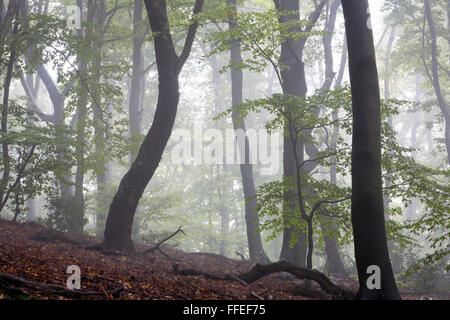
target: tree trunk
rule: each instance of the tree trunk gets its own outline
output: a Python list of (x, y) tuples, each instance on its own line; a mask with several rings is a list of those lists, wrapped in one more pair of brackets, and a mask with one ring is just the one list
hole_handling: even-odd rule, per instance
[[(25, 73), (25, 79), (32, 95), (32, 99), (36, 101), (40, 85), (40, 80), (37, 74), (34, 80), (32, 73)], [(27, 221), (30, 222), (35, 220), (36, 216), (36, 207), (34, 198), (30, 198), (26, 200), (27, 216)], [(28, 20), (27, 18), (31, 9), (27, 0), (22, 2), (22, 10), (24, 18), (24, 24), (28, 24)], [(25, 56), (25, 62), (29, 67), (29, 58), (34, 52), (35, 48), (29, 48), (27, 53)], [(27, 110), (31, 112), (33, 111), (31, 99), (27, 99)], [(35, 121), (32, 116), (27, 116), (27, 123), (31, 124)], [(38, 5), (38, 13), (42, 15), (42, 7), (41, 0)], [(26, 171), (32, 170), (32, 164), (27, 164)], [(25, 151), (28, 153), (30, 152), (31, 148), (29, 148)]]
[[(281, 72), (283, 93), (294, 95), (298, 97), (306, 96), (307, 91), (307, 87), (305, 75), (304, 64), (301, 60), (304, 46), (300, 41), (295, 41), (288, 39), (282, 43), (281, 49), (280, 64), (284, 67)], [(280, 260), (284, 260), (302, 268), (306, 267), (306, 254), (307, 250), (306, 243), (306, 233), (293, 226), (289, 226), (287, 222), (291, 213), (296, 206), (295, 202), (289, 204), (291, 209), (283, 213), (286, 225), (283, 231), (283, 239)], [(285, 135), (283, 141), (283, 175), (286, 177), (295, 177), (296, 173), (296, 164), (291, 139), (289, 136)], [(296, 14), (285, 16), (278, 22), (299, 21), (299, 2), (295, 0), (281, 0), (275, 2), (276, 6), (279, 1), (280, 6), (277, 10), (284, 11), (294, 11)], [(304, 148), (303, 141), (298, 141), (297, 152), (299, 161), (302, 162), (304, 157)], [(285, 190), (285, 199), (289, 198), (296, 194), (295, 190)], [(293, 247), (290, 246), (291, 240), (294, 236), (299, 238)]]
[[(240, 155), (241, 159), (245, 159), (245, 163), (240, 164), (240, 169), (242, 180), (245, 205), (245, 216), (247, 236), (250, 260), (260, 263), (269, 263), (270, 261), (263, 248), (260, 232), (258, 231), (259, 225), (259, 218), (257, 210), (257, 206), (256, 191), (253, 174), (253, 167), (249, 159), (249, 142), (246, 135), (244, 141), (245, 146), (238, 146), (238, 150), (244, 150), (245, 154)], [(237, 39), (232, 42), (230, 50), (231, 62), (236, 64), (231, 69), (232, 101), (232, 106), (237, 106), (243, 103), (243, 73), (241, 68), (237, 67), (242, 61), (240, 40)], [(234, 130), (241, 130), (246, 133), (245, 119), (240, 120), (238, 112), (233, 112), (232, 115)], [(233, 30), (236, 20), (234, 17), (237, 13), (237, 0), (228, 0), (228, 4), (232, 6), (233, 11), (229, 16), (229, 28)], [(238, 143), (242, 143), (241, 139), (237, 139)]]
[[(352, 92), (353, 108), (352, 169), (352, 202), (351, 209), (356, 263), (357, 267), (360, 287), (356, 299), (400, 299), (393, 273), (388, 250), (386, 237), (383, 204), (381, 169), (381, 125), (380, 92), (372, 30), (368, 22), (370, 18), (368, 0), (342, 0), (345, 22), (348, 48), (350, 77)], [(367, 274), (368, 266), (377, 265), (381, 271), (381, 288), (368, 289), (367, 282), (371, 273)]]
[[(129, 98), (129, 130), (131, 141), (135, 141), (133, 140), (142, 133), (140, 115), (141, 96), (143, 80), (144, 75), (143, 70), (144, 69), (142, 55), (143, 37), (141, 33), (142, 27), (142, 16), (143, 4), (142, 0), (135, 0), (134, 3), (133, 28), (133, 35), (132, 74)], [(130, 157), (130, 164), (135, 160), (137, 150), (132, 150)]]
[[(390, 99), (391, 94), (390, 67), (390, 58), (393, 45), (395, 37), (396, 30), (396, 26), (393, 26), (388, 42), (385, 57), (385, 67), (384, 74), (385, 72), (384, 87), (384, 99), (386, 100)], [(390, 193), (389, 188), (391, 187), (392, 173), (387, 173), (385, 181), (385, 187), (386, 189), (384, 193), (383, 198), (384, 207), (387, 212), (386, 218), (389, 219), (390, 203)], [(393, 128), (393, 117), (389, 115), (388, 120), (388, 125)], [(388, 157), (390, 152), (391, 154), (391, 150), (387, 149)], [(387, 170), (389, 171), (389, 167)]]
[[(13, 71), (17, 56), (16, 55), (15, 41), (12, 41), (5, 79), (3, 87), (3, 100), (1, 108), (1, 134), (5, 140), (2, 143), (2, 160), (3, 170), (0, 186), (0, 212), (4, 208), (4, 204), (8, 199), (8, 193), (5, 192), (9, 185), (10, 171), (11, 166), (10, 163), (9, 146), (6, 140), (6, 136), (8, 133), (8, 124), (9, 102), (10, 87), (13, 76)], [(17, 17), (19, 16), (20, 2), (18, 1), (13, 4), (9, 3), (14, 7), (13, 11), (16, 18), (12, 34), (13, 38), (17, 34), (18, 26)], [(1, 28), (5, 28), (2, 24)]]
[(225, 200), (228, 183), (226, 181), (228, 176), (227, 172), (226, 163), (223, 167), (224, 176), (222, 177), (220, 173), (220, 168), (221, 167), (217, 166), (217, 175), (218, 187), (217, 185), (218, 199), (219, 211), (221, 216), (220, 239), (220, 247), (219, 251), (221, 256), (226, 256), (228, 252), (228, 240), (229, 234), (230, 216), (226, 206), (227, 201)]
[[(106, 249), (130, 251), (134, 251), (134, 247), (131, 239), (132, 223), (139, 200), (158, 166), (172, 131), (176, 116), (179, 99), (179, 73), (189, 55), (198, 25), (195, 21), (190, 25), (184, 47), (180, 56), (176, 54), (170, 31), (167, 13), (167, 5), (165, 0), (145, 0), (146, 7), (152, 31), (155, 35), (154, 40), (155, 53), (159, 79), (159, 87), (158, 100), (153, 122), (151, 127), (145, 138), (135, 159), (129, 170), (122, 179), (117, 192), (110, 206), (105, 228), (105, 236), (102, 247)], [(203, 0), (196, 0), (194, 8), (194, 14), (200, 12), (203, 5)]]
[[(327, 34), (323, 36), (323, 42), (325, 66), (325, 80), (321, 88), (327, 90), (331, 88), (334, 78), (336, 74), (333, 69), (334, 67), (334, 60), (332, 46), (332, 42), (335, 29), (337, 14), (339, 8), (341, 4), (341, 0), (334, 0), (329, 9), (329, 13), (325, 29)], [(326, 268), (328, 272), (340, 274), (344, 275), (348, 274), (343, 264), (339, 250), (339, 246), (335, 237), (331, 237), (327, 236), (327, 232), (336, 230), (336, 226), (332, 217), (324, 217), (323, 220), (326, 220), (320, 225), (325, 234), (324, 236), (326, 259)], [(343, 74), (343, 70), (346, 64), (346, 47), (344, 46), (342, 52), (338, 77), (335, 84), (336, 88), (341, 86)], [(335, 158), (334, 156), (331, 157), (330, 176), (330, 182), (336, 185), (337, 181)], [(339, 127), (336, 125), (333, 129), (331, 140), (331, 148), (335, 150), (336, 141), (339, 134)], [(338, 117), (338, 112), (333, 112), (333, 121), (336, 121)], [(316, 155), (314, 154), (309, 156), (316, 157)]]
[[(28, 105), (33, 107), (33, 111), (38, 111), (36, 114), (44, 121), (50, 122), (56, 127), (60, 127), (64, 126), (64, 106), (65, 96), (70, 88), (72, 87), (72, 83), (68, 85), (65, 89), (60, 92), (55, 83), (44, 66), (40, 65), (37, 69), (36, 82), (35, 86), (30, 86), (29, 75), (20, 78), (28, 99)], [(62, 196), (72, 196), (74, 192), (73, 184), (69, 165), (67, 165), (62, 172), (60, 170), (54, 174), (58, 177), (59, 191)], [(53, 107), (53, 114), (44, 114), (36, 104), (35, 98), (37, 97), (38, 85), (41, 82), (37, 79), (41, 79), (46, 88)], [(62, 164), (66, 163), (64, 148), (61, 145), (56, 146), (57, 160)], [(48, 0), (43, 7), (41, 2), (37, 5), (39, 6), (38, 13), (46, 15), (48, 11)], [(23, 1), (24, 8), (22, 12), (24, 16), (28, 15), (28, 1)], [(33, 49), (34, 48), (29, 48), (30, 55)], [(23, 23), (28, 23), (26, 18)], [(2, 28), (2, 30), (8, 30), (8, 28)]]
[[(77, 167), (75, 177), (75, 195), (80, 206), (84, 208), (85, 204), (83, 188), (84, 188), (84, 178), (86, 170), (85, 165), (85, 147), (86, 133), (87, 111), (87, 107), (88, 99), (86, 89), (82, 84), (78, 88), (77, 111), (77, 115), (76, 130), (77, 134), (76, 157)], [(79, 74), (85, 79), (87, 79), (88, 64), (85, 56), (84, 58), (82, 53), (79, 56), (79, 67), (78, 65)], [(91, 24), (93, 23), (93, 17), (94, 13), (93, 0), (89, 0), (87, 7), (87, 22)], [(89, 42), (89, 35), (86, 30), (86, 39), (84, 36), (82, 30), (78, 30), (78, 41), (81, 43), (85, 41)], [(77, 6), (83, 8), (83, 0), (77, 0)], [(90, 43), (86, 44), (90, 48)], [(84, 215), (84, 212), (80, 213)]]
[[(105, 197), (105, 189), (109, 180), (109, 161), (105, 145), (105, 139), (109, 114), (108, 107), (103, 107), (104, 103), (102, 95), (101, 82), (104, 81), (101, 76), (102, 68), (102, 60), (103, 38), (105, 23), (106, 9), (104, 0), (96, 0), (94, 9), (94, 30), (96, 37), (100, 41), (93, 43), (92, 77), (93, 81), (92, 86), (92, 100), (91, 104), (92, 108), (94, 122), (94, 133), (96, 156), (96, 163), (95, 167), (96, 173), (97, 198), (96, 201), (98, 207), (102, 207), (102, 203)], [(96, 226), (97, 234), (100, 234), (103, 230), (106, 216), (98, 212), (97, 217)]]
[(450, 110), (449, 106), (445, 100), (444, 96), (441, 89), (441, 82), (439, 76), (439, 64), (438, 57), (437, 36), (436, 29), (433, 18), (432, 14), (429, 0), (424, 0), (425, 11), (425, 15), (427, 22), (429, 26), (431, 39), (431, 57), (432, 61), (431, 70), (431, 75), (427, 67), (426, 67), (428, 75), (435, 92), (441, 112), (444, 118), (445, 123), (444, 134), (444, 142), (446, 147), (447, 155), (447, 163), (450, 164)]

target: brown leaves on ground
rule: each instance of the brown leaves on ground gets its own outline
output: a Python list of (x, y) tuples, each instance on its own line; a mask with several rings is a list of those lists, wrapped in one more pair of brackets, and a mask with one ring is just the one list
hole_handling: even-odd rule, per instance
[[(236, 275), (250, 270), (254, 264), (246, 261), (230, 259), (214, 254), (187, 253), (163, 245), (162, 249), (172, 260), (157, 252), (145, 256), (140, 254), (149, 248), (144, 246), (137, 246), (137, 254), (129, 256), (105, 255), (97, 251), (87, 250), (61, 241), (43, 242), (29, 239), (35, 234), (46, 229), (34, 223), (18, 224), (0, 219), (0, 272), (43, 284), (50, 284), (65, 287), (68, 276), (66, 272), (68, 265), (78, 265), (81, 269), (81, 288), (96, 294), (80, 298), (93, 299), (250, 299), (312, 299), (306, 297), (296, 296), (291, 293), (298, 282), (283, 278), (280, 274), (273, 274), (246, 286), (236, 281), (214, 280), (206, 279), (202, 276), (180, 275), (173, 272), (173, 260), (177, 263), (179, 269), (193, 269), (219, 275), (232, 274)], [(40, 288), (34, 290), (17, 288), (39, 299), (69, 299), (69, 295), (56, 295)], [(99, 241), (95, 237), (67, 234), (70, 238), (93, 244)], [(0, 300), (3, 294), (0, 288)]]

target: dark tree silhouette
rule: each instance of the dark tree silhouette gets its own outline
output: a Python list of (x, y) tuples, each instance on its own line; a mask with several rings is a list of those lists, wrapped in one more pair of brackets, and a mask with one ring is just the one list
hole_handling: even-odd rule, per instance
[[(382, 188), (381, 167), (381, 125), (380, 94), (373, 36), (370, 24), (370, 17), (368, 0), (342, 0), (345, 22), (348, 49), (350, 77), (352, 91), (353, 111), (352, 166), (352, 203), (351, 208), (354, 239), (355, 255), (360, 287), (356, 299), (400, 299), (393, 273), (388, 251), (385, 228)], [(369, 289), (366, 282), (371, 275), (367, 273), (367, 268), (372, 265), (379, 266), (381, 273), (381, 289)]]
[[(159, 89), (157, 105), (152, 125), (144, 140), (136, 157), (129, 170), (122, 179), (110, 207), (105, 226), (104, 240), (99, 248), (108, 250), (135, 251), (131, 238), (133, 220), (138, 203), (146, 187), (158, 166), (167, 143), (170, 137), (176, 116), (179, 99), (179, 74), (190, 53), (198, 26), (197, 21), (193, 20), (189, 27), (184, 46), (180, 55), (177, 54), (171, 35), (167, 12), (167, 5), (166, 0), (144, 0), (151, 28), (154, 35), (154, 46), (159, 79)], [(202, 10), (204, 0), (196, 0), (193, 11), (194, 16)]]
[[(326, 1), (322, 1), (309, 16), (309, 22), (308, 26), (302, 29), (297, 27), (294, 31), (303, 32), (304, 36), (297, 40), (287, 39), (282, 43), (281, 48), (280, 65), (283, 66), (281, 73), (282, 86), (283, 94), (293, 95), (299, 97), (305, 96), (307, 92), (307, 88), (303, 58), (303, 53), (308, 36), (307, 35), (316, 23), (325, 5)], [(280, 256), (280, 260), (285, 260), (299, 267), (305, 267), (307, 250), (306, 245), (306, 234), (294, 226), (286, 224), (283, 233), (283, 241)], [(283, 158), (283, 175), (287, 177), (295, 177), (297, 170), (297, 166), (291, 139), (290, 135), (285, 135), (283, 143), (284, 147)], [(299, 1), (295, 0), (274, 0), (275, 7), (280, 11), (289, 13), (280, 16), (279, 23), (291, 23), (299, 20)], [(303, 161), (305, 149), (310, 156), (316, 150), (315, 146), (309, 143), (305, 144), (303, 140), (299, 139), (296, 147), (297, 158), (300, 164)], [(285, 195), (286, 199), (296, 194), (295, 190), (286, 190)], [(298, 236), (298, 240), (293, 247), (290, 246), (291, 238), (295, 237)], [(291, 214), (290, 209), (283, 213), (287, 222)], [(293, 202), (288, 205), (293, 208), (297, 205)], [(312, 167), (305, 167), (305, 171), (311, 171)]]

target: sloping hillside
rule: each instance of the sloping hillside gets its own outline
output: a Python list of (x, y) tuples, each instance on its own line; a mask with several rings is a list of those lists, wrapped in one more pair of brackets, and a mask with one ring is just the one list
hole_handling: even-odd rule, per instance
[[(156, 251), (145, 255), (141, 253), (152, 247), (138, 246), (136, 255), (119, 255), (115, 253), (104, 254), (97, 251), (87, 250), (85, 246), (97, 243), (98, 239), (87, 236), (53, 233), (41, 226), (33, 223), (19, 224), (0, 219), (0, 299), (7, 299), (229, 299), (327, 299), (332, 298), (320, 291), (314, 281), (311, 292), (305, 291), (300, 295), (294, 294), (303, 281), (293, 279), (285, 274), (275, 273), (260, 279), (247, 285), (235, 277), (252, 269), (253, 264), (247, 261), (230, 259), (214, 254), (202, 253), (186, 253), (164, 244), (161, 247), (163, 253)], [(68, 265), (78, 265), (81, 270), (81, 290), (74, 291), (66, 289), (66, 281), (69, 276), (66, 272)], [(357, 290), (357, 282), (351, 279), (334, 278), (335, 282), (351, 292)], [(420, 298), (413, 296), (403, 296), (408, 299)]]

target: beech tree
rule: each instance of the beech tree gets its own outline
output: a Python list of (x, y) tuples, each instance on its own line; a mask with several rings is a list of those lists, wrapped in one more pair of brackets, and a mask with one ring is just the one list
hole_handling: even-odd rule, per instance
[[(308, 38), (307, 34), (311, 31), (319, 18), (326, 1), (322, 1), (309, 16), (308, 20), (308, 25), (303, 30), (297, 26), (295, 27), (296, 31), (306, 34), (299, 39), (286, 39), (281, 46), (280, 65), (282, 66), (281, 77), (283, 94), (292, 95), (298, 97), (304, 97), (307, 92), (307, 88), (303, 58), (303, 52)], [(280, 258), (301, 267), (305, 267), (307, 251), (306, 244), (306, 234), (297, 228), (286, 223), (285, 229), (283, 233), (283, 241)], [(287, 12), (290, 14), (282, 14), (279, 19), (279, 23), (294, 23), (300, 21), (299, 12), (299, 1), (293, 0), (274, 0), (275, 8), (281, 12)], [(283, 160), (283, 175), (287, 177), (294, 177), (297, 171), (295, 158), (290, 136), (285, 134), (283, 143), (284, 147)], [(299, 162), (303, 162), (305, 150), (309, 155), (313, 154), (316, 149), (311, 143), (305, 143), (300, 139), (297, 144), (297, 157)], [(285, 190), (285, 198), (287, 199), (295, 194), (295, 190)], [(293, 246), (291, 246), (292, 237), (299, 237)], [(286, 212), (286, 221), (292, 220), (290, 213)], [(304, 171), (311, 171), (313, 167), (307, 167)], [(296, 207), (295, 203), (290, 203), (290, 207)]]
[[(351, 211), (354, 240), (355, 256), (360, 286), (356, 299), (400, 299), (396, 285), (388, 251), (385, 227), (382, 187), (381, 156), (381, 125), (380, 92), (373, 37), (370, 21), (369, 5), (367, 0), (342, 0), (348, 48), (350, 77), (352, 96), (353, 125), (351, 170), (352, 178), (352, 198)], [(369, 288), (367, 283), (371, 275), (368, 271), (369, 266), (376, 266), (380, 268), (381, 286), (373, 289)]]
[(189, 27), (184, 46), (180, 55), (177, 54), (170, 30), (166, 0), (144, 0), (145, 5), (154, 39), (154, 45), (159, 81), (159, 89), (157, 106), (152, 125), (144, 140), (136, 157), (130, 168), (121, 181), (110, 207), (105, 225), (104, 240), (100, 247), (109, 250), (135, 251), (131, 238), (133, 218), (140, 198), (158, 166), (165, 148), (170, 137), (176, 116), (179, 99), (179, 74), (190, 53), (198, 26), (196, 15), (201, 11), (204, 1), (196, 0), (194, 5), (192, 22)]
[[(239, 150), (244, 150), (245, 154), (240, 156), (246, 159), (244, 163), (240, 165), (240, 169), (242, 180), (245, 204), (245, 216), (247, 231), (247, 235), (250, 258), (253, 261), (264, 263), (271, 262), (264, 251), (261, 240), (261, 236), (258, 229), (259, 225), (259, 218), (257, 208), (256, 190), (253, 175), (253, 165), (248, 161), (249, 153), (249, 143), (248, 138), (246, 135), (244, 141), (244, 146), (239, 146)], [(242, 63), (241, 48), (239, 39), (235, 39), (231, 44), (230, 53), (231, 58), (232, 102), (233, 107), (242, 104), (243, 100), (243, 70), (236, 66)], [(236, 20), (233, 16), (237, 14), (237, 0), (227, 0), (232, 9), (229, 19), (229, 29), (235, 28)], [(246, 130), (244, 119), (239, 119), (238, 112), (233, 112), (232, 117), (235, 130)], [(242, 139), (237, 139), (239, 143)]]

